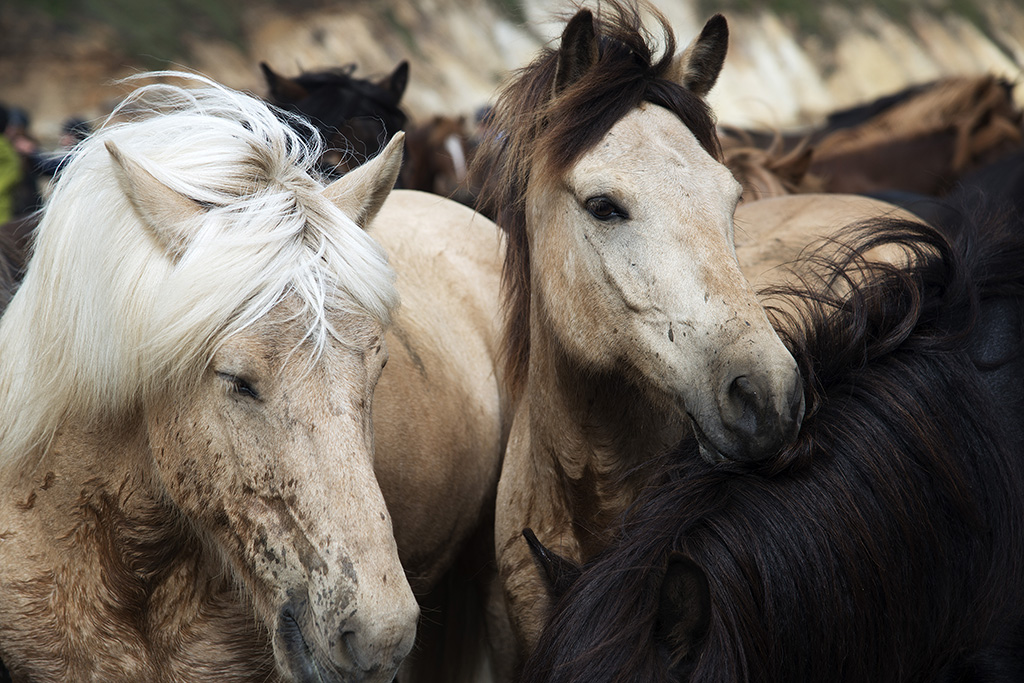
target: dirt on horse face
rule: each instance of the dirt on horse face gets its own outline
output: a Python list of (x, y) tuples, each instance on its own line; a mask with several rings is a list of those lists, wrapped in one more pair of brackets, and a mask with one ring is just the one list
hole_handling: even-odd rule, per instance
[(374, 474), (371, 398), (388, 353), (383, 339), (397, 301), (393, 274), (380, 247), (361, 229), (378, 211), (399, 173), (401, 135), (379, 157), (326, 188), (310, 173), (319, 154), (259, 101), (202, 79), (196, 90), (160, 85), (141, 87), (121, 109), (131, 120), (107, 126), (82, 146), (61, 176), (41, 224), (25, 280), (0, 323), (0, 477), (10, 494), (0, 505), (0, 654), (15, 679), (170, 681), (211, 676), (230, 681), (389, 681), (412, 646), (419, 611), (399, 559), (387, 509)]
[(500, 133), (486, 140), (478, 158), (491, 169), (483, 189), (484, 209), (509, 236), (503, 281), (506, 306), (505, 368), (516, 409), (498, 491), (496, 546), (510, 624), (521, 652), (529, 650), (543, 623), (546, 607), (539, 576), (520, 531), (532, 527), (541, 541), (579, 561), (599, 551), (607, 541), (607, 528), (638, 494), (637, 465), (666, 448), (693, 426), (708, 460), (754, 461), (768, 457), (796, 435), (803, 415), (803, 392), (798, 370), (738, 266), (734, 250), (732, 217), (740, 196), (740, 187), (723, 164), (713, 119), (704, 98), (718, 77), (725, 55), (728, 31), (724, 17), (714, 16), (691, 45), (676, 55), (673, 34), (662, 18), (664, 55), (657, 59), (637, 7), (602, 2), (601, 15), (583, 9), (568, 22), (558, 47), (544, 52), (499, 96), (491, 129)]

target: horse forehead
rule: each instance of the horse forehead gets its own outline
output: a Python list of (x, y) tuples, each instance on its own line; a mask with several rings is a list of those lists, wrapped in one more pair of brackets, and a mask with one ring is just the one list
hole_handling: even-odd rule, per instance
[(694, 134), (678, 117), (662, 107), (644, 103), (628, 113), (614, 125), (596, 147), (580, 159), (573, 172), (583, 176), (616, 168), (616, 176), (642, 182), (646, 180), (665, 188), (666, 176), (679, 175), (679, 180), (691, 183), (722, 185), (734, 180), (727, 168), (716, 160), (702, 147)]

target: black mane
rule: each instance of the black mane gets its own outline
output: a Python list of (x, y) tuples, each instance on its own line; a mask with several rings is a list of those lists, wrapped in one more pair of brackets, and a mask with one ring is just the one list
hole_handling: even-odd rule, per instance
[[(556, 603), (549, 626), (524, 671), (524, 680), (599, 683), (603, 681), (785, 681), (791, 683), (951, 681), (985, 672), (999, 680), (1022, 680), (1024, 609), (1024, 452), (1020, 423), (1024, 408), (1024, 360), (1020, 356), (1024, 300), (1024, 236), (1000, 220), (974, 220), (954, 212), (959, 220), (941, 232), (895, 220), (876, 221), (854, 233), (846, 257), (836, 264), (817, 260), (817, 273), (802, 290), (779, 293), (802, 301), (802, 315), (778, 321), (806, 380), (808, 411), (797, 443), (754, 469), (703, 463), (692, 443), (682, 443), (626, 518), (616, 545), (584, 567), (581, 576)], [(707, 577), (712, 605), (705, 635), (683, 661), (667, 647), (658, 607), (667, 564), (674, 552), (696, 563)], [(860, 254), (881, 243), (905, 245), (919, 255), (916, 268), (867, 267)], [(852, 286), (850, 295), (836, 296), (823, 283)]]

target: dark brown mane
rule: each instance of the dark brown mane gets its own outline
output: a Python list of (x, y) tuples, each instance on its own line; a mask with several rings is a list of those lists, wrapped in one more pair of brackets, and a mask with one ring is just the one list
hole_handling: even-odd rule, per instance
[(504, 303), (506, 310), (504, 360), (507, 381), (513, 398), (518, 396), (525, 382), (529, 350), (530, 266), (524, 201), (525, 191), (533, 176), (553, 177), (564, 172), (596, 144), (627, 113), (645, 101), (663, 107), (677, 115), (716, 160), (722, 157), (713, 116), (705, 101), (669, 78), (676, 49), (675, 37), (665, 18), (653, 8), (641, 8), (653, 16), (663, 32), (663, 53), (656, 57), (654, 36), (643, 25), (640, 5), (603, 2), (593, 21), (600, 49), (596, 65), (555, 98), (555, 79), (559, 50), (549, 47), (530, 65), (522, 69), (500, 94), (493, 113), (492, 135), (484, 142), (476, 162), (490, 168), (481, 192), (481, 210), (492, 216), (509, 237), (503, 275)]

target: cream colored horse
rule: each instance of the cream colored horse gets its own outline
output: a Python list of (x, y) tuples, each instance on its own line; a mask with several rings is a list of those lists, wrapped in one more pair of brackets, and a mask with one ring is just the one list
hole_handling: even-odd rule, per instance
[(498, 100), (494, 129), (502, 132), (484, 158), (500, 160), (489, 191), (498, 224), (510, 234), (506, 267), (508, 370), (518, 401), (498, 491), (496, 549), (511, 624), (520, 652), (531, 649), (547, 614), (544, 583), (521, 532), (530, 526), (543, 544), (579, 562), (605, 547), (609, 525), (638, 494), (644, 461), (674, 443), (693, 425), (708, 459), (757, 460), (796, 436), (804, 400), (796, 364), (776, 334), (734, 257), (732, 218), (741, 190), (722, 162), (712, 119), (703, 98), (717, 78), (726, 51), (727, 27), (721, 15), (712, 19), (689, 48), (675, 56), (671, 32), (664, 23), (666, 55), (656, 62), (635, 11), (605, 2), (600, 17), (582, 9), (566, 26), (559, 45), (524, 69)]
[(104, 128), (86, 143), (64, 171), (48, 206), (24, 283), (0, 323), (0, 656), (16, 680), (117, 681), (217, 680), (222, 681), (389, 681), (413, 644), (418, 609), (400, 563), (387, 509), (373, 472), (372, 396), (387, 353), (383, 336), (397, 298), (384, 253), (361, 229), (376, 213), (398, 175), (400, 140), (370, 165), (326, 188), (308, 174), (318, 155), (259, 101), (208, 83), (198, 90), (156, 85), (138, 90), (120, 111), (133, 120)]
[(414, 591), (424, 604), (423, 641), (403, 671), (400, 680), (452, 683), (481, 657), (483, 613), (473, 605), (486, 597), (493, 568), (493, 529), (494, 501), (509, 424), (509, 408), (497, 369), (500, 320), (498, 298), (502, 254), (498, 230), (492, 222), (456, 202), (422, 191), (394, 190), (368, 232), (384, 246), (398, 275), (397, 285), (402, 301), (386, 338), (391, 357), (377, 387), (374, 404), (378, 480), (391, 513), (399, 554)]

